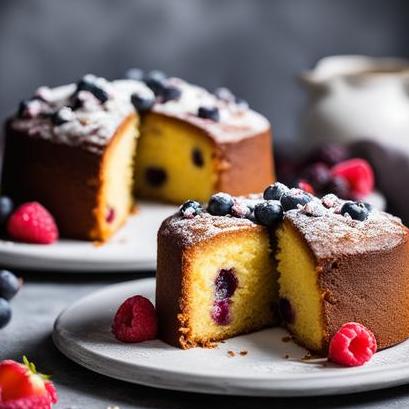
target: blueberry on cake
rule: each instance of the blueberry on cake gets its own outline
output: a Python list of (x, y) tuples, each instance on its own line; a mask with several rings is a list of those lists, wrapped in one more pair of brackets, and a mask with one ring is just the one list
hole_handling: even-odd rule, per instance
[(158, 233), (157, 304), (161, 337), (170, 344), (184, 348), (196, 346), (210, 346), (213, 342), (273, 325), (279, 316), (281, 324), (287, 327), (298, 343), (316, 353), (326, 355), (331, 338), (344, 323), (354, 321), (363, 324), (373, 332), (380, 348), (389, 347), (409, 337), (409, 232), (399, 219), (386, 213), (375, 210), (365, 203), (341, 200), (332, 193), (320, 199), (299, 189), (289, 189), (278, 182), (267, 188), (262, 196), (233, 197), (225, 193), (213, 195), (205, 208), (194, 201), (185, 202), (178, 213), (164, 221)]
[(39, 201), (54, 215), (62, 236), (92, 240), (106, 240), (124, 223), (132, 207), (134, 195), (170, 202), (180, 203), (191, 197), (196, 200), (205, 201), (219, 189), (235, 194), (246, 194), (258, 190), (273, 179), (271, 130), (268, 121), (226, 90), (215, 94), (176, 78), (169, 78), (156, 71), (136, 79), (110, 81), (88, 74), (77, 83), (55, 88), (40, 87), (31, 98), (20, 103), (17, 113), (7, 121), (5, 157), (3, 172), (3, 192), (18, 201)]

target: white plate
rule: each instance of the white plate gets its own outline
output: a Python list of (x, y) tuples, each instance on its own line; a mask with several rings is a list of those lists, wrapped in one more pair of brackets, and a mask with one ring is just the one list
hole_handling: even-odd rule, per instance
[(162, 221), (177, 210), (177, 206), (146, 202), (138, 202), (138, 213), (131, 216), (127, 222), (114, 236), (111, 240), (101, 246), (91, 242), (61, 239), (57, 243), (50, 245), (42, 245), (26, 244), (0, 240), (0, 264), (6, 267), (36, 270), (48, 270), (56, 271), (60, 270), (85, 272), (90, 270), (95, 272), (151, 270), (156, 268), (156, 235)]
[[(144, 279), (107, 287), (77, 302), (60, 315), (55, 324), (53, 339), (60, 351), (77, 363), (96, 372), (125, 381), (169, 389), (207, 393), (260, 396), (300, 396), (341, 394), (378, 389), (409, 383), (409, 341), (376, 354), (370, 362), (361, 367), (343, 368), (321, 362), (301, 362), (307, 351), (290, 342), (283, 342), (284, 330), (276, 328), (234, 338), (222, 343), (216, 349), (201, 349), (179, 350), (158, 340), (137, 344), (125, 344), (118, 342), (110, 332), (112, 318), (121, 302), (131, 295), (140, 294), (154, 299), (154, 279)], [(239, 351), (248, 351), (247, 355), (241, 356)], [(236, 356), (229, 356), (228, 351), (233, 351)], [(288, 353), (290, 359), (283, 358)]]

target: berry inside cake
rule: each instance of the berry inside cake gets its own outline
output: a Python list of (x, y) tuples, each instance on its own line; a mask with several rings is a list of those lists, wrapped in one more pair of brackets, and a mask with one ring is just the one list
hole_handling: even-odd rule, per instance
[(158, 235), (157, 306), (160, 333), (163, 339), (171, 344), (184, 348), (200, 345), (207, 346), (216, 341), (271, 325), (280, 317), (282, 325), (287, 327), (298, 343), (319, 354), (327, 354), (330, 338), (347, 322), (359, 322), (375, 334), (379, 348), (389, 347), (409, 337), (409, 302), (406, 295), (409, 290), (409, 250), (408, 229), (396, 218), (386, 213), (375, 210), (365, 203), (342, 200), (332, 194), (319, 199), (299, 189), (289, 189), (278, 182), (265, 189), (264, 196), (233, 197), (225, 193), (213, 195), (205, 208), (195, 201), (187, 201), (177, 214), (164, 221)]
[(77, 83), (55, 88), (40, 87), (30, 99), (22, 102), (16, 114), (7, 121), (5, 157), (2, 180), (4, 193), (18, 201), (40, 201), (55, 217), (62, 236), (103, 241), (110, 237), (125, 221), (132, 206), (134, 192), (139, 196), (178, 204), (190, 197), (205, 202), (215, 191), (222, 190), (235, 194), (246, 194), (259, 190), (273, 179), (270, 124), (265, 118), (250, 109), (227, 90), (213, 94), (203, 89), (176, 78), (170, 78), (157, 71), (136, 78), (110, 81), (88, 74)]

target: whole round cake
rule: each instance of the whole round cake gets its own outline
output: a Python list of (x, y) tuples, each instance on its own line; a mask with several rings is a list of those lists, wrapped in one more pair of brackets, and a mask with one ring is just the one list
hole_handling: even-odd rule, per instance
[(156, 71), (138, 78), (110, 81), (88, 74), (77, 83), (55, 88), (40, 87), (30, 99), (22, 101), (16, 114), (6, 122), (6, 142), (2, 183), (3, 192), (17, 201), (39, 201), (53, 214), (63, 236), (95, 240), (106, 240), (123, 224), (132, 208), (134, 193), (138, 196), (176, 203), (180, 203), (190, 197), (205, 202), (212, 193), (222, 189), (233, 194), (247, 194), (259, 190), (273, 179), (271, 128), (269, 122), (226, 89), (213, 93), (177, 78), (170, 78)]
[(298, 343), (319, 354), (326, 354), (331, 338), (343, 324), (353, 321), (358, 322), (370, 329), (375, 335), (379, 348), (391, 347), (409, 337), (409, 231), (398, 218), (372, 208), (367, 203), (341, 200), (332, 193), (319, 199), (301, 189), (290, 189), (278, 182), (265, 189), (264, 196), (233, 197), (225, 193), (213, 194), (206, 208), (194, 201), (185, 202), (178, 213), (164, 221), (158, 233), (158, 253), (156, 302), (161, 337), (170, 344), (184, 348), (196, 346), (211, 346), (213, 342), (268, 326), (280, 322), (288, 328)]

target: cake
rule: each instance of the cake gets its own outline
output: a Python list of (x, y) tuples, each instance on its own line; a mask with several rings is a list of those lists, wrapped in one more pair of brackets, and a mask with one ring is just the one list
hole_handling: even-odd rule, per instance
[(206, 210), (193, 201), (183, 205), (179, 212), (164, 221), (158, 233), (158, 247), (156, 303), (159, 320), (160, 337), (170, 344), (183, 348), (207, 346), (232, 336), (249, 332), (281, 322), (290, 332), (297, 342), (316, 354), (325, 355), (331, 338), (344, 323), (354, 321), (363, 324), (375, 334), (379, 348), (387, 348), (409, 338), (409, 232), (399, 219), (361, 203), (342, 200), (332, 194), (319, 199), (308, 193), (276, 183), (265, 190), (264, 196), (234, 197), (225, 194), (213, 195)]
[(77, 83), (55, 88), (40, 87), (32, 98), (21, 103), (17, 113), (6, 122), (6, 141), (2, 182), (3, 193), (9, 195), (18, 202), (35, 200), (40, 202), (54, 215), (62, 236), (90, 240), (106, 240), (124, 223), (132, 208), (134, 195), (178, 204), (190, 197), (200, 201), (206, 201), (212, 193), (222, 189), (233, 194), (246, 194), (258, 190), (273, 179), (271, 128), (268, 121), (226, 90), (215, 95), (180, 79), (161, 76), (154, 72), (142, 80), (130, 79), (110, 81), (89, 74)]

